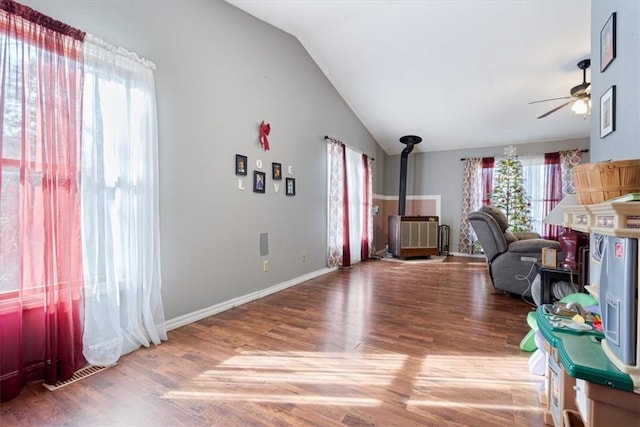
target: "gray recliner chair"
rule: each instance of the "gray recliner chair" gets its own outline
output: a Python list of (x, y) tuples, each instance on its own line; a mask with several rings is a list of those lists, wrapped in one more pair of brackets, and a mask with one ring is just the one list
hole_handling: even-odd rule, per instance
[(559, 243), (557, 241), (542, 239), (539, 234), (530, 232), (522, 233), (513, 233), (507, 231), (508, 225), (506, 215), (496, 207), (487, 205), (482, 207), (479, 211), (473, 212), (467, 216), (470, 222), (486, 257), (491, 279), (494, 287), (508, 293), (531, 297), (531, 285), (537, 273), (533, 261), (523, 261), (521, 257), (535, 258), (540, 261), (543, 247), (556, 249), (559, 256), (561, 252)]

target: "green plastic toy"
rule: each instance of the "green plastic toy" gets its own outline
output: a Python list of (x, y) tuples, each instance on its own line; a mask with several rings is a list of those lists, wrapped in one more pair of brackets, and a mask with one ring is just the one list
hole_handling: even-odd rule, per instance
[[(537, 332), (538, 328), (535, 311), (530, 311), (527, 316), (527, 323), (531, 329), (529, 331), (523, 338), (520, 343), (520, 350), (528, 352), (532, 352), (536, 350), (537, 346), (535, 342), (535, 333)], [(598, 304), (595, 298), (589, 294), (581, 293), (576, 293), (565, 296), (559, 301), (563, 303), (568, 303), (573, 301), (578, 303), (584, 307), (592, 306)]]

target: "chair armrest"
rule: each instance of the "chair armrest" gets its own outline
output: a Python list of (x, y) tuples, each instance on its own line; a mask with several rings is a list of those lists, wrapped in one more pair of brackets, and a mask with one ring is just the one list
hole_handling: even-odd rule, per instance
[(518, 240), (535, 239), (540, 239), (541, 237), (542, 236), (538, 233), (532, 232), (514, 232), (516, 233), (512, 233), (517, 237)]
[(556, 249), (559, 253), (561, 249), (560, 245), (557, 241), (535, 238), (533, 239), (529, 239), (521, 240), (514, 242), (510, 244), (508, 250), (509, 252), (524, 253), (541, 253), (543, 248), (549, 248)]

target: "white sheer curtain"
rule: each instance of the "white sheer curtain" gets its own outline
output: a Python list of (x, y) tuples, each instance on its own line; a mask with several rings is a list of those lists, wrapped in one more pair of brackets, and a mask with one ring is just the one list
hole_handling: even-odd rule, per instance
[(459, 237), (459, 250), (463, 253), (473, 253), (476, 237), (473, 229), (468, 219), (468, 215), (481, 207), (483, 198), (482, 173), (482, 158), (466, 158), (464, 166), (462, 200), (461, 221)]
[(161, 297), (157, 161), (157, 125), (153, 65), (120, 48), (115, 48), (88, 34), (84, 44), (85, 75), (84, 89), (81, 191), (83, 266), (85, 278), (85, 322), (83, 340), (85, 358), (94, 365), (108, 365), (116, 362), (120, 356), (134, 350), (142, 345), (158, 344), (167, 339)]
[(528, 156), (517, 157), (522, 162), (523, 180), (523, 186), (530, 202), (530, 207), (532, 231), (543, 234), (543, 222), (544, 216), (543, 211), (545, 195), (545, 163), (544, 155), (532, 155)]
[(364, 196), (364, 173), (362, 159), (362, 155), (346, 146), (346, 167), (348, 191), (349, 196), (348, 201), (349, 207), (348, 211), (349, 219), (349, 237), (350, 259), (352, 264), (362, 260), (361, 249), (361, 242), (363, 235), (368, 230), (363, 230), (363, 216), (367, 212), (363, 212)]

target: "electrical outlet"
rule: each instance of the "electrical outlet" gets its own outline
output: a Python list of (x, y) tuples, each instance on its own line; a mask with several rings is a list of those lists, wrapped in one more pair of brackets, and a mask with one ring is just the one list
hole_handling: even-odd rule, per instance
[(538, 259), (534, 257), (521, 256), (521, 261), (529, 262), (533, 262), (534, 263), (538, 262)]
[(307, 254), (304, 250), (301, 255), (301, 258), (302, 262), (306, 262), (307, 260)]
[(269, 270), (269, 261), (267, 260), (263, 260), (263, 271), (265, 272)]

